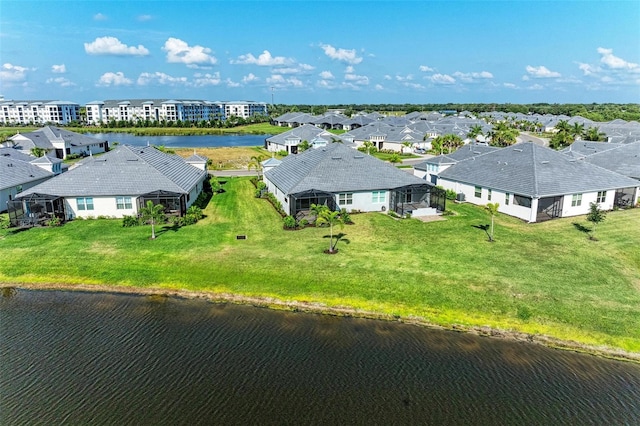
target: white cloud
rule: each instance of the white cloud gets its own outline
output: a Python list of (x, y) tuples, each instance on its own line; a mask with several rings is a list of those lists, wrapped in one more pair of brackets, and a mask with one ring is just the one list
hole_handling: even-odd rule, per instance
[(229, 61), (233, 64), (252, 64), (260, 66), (276, 66), (289, 65), (295, 62), (292, 59), (281, 56), (273, 57), (268, 50), (264, 50), (257, 58), (253, 55), (249, 53), (245, 55), (241, 55), (235, 60)]
[(55, 65), (56, 64), (52, 65), (51, 72), (56, 73), (62, 74), (66, 73), (66, 68), (65, 64)]
[(211, 49), (198, 45), (194, 46), (190, 46), (185, 42), (176, 38), (168, 38), (162, 49), (167, 52), (166, 58), (168, 63), (182, 63), (192, 68), (207, 67), (216, 64), (217, 60), (214, 56), (210, 55)]
[(318, 86), (325, 89), (334, 89), (337, 87), (336, 86), (333, 81), (325, 79), (324, 79), (316, 81), (316, 85)]
[(421, 72), (433, 72), (434, 70), (434, 69), (430, 67), (425, 65), (422, 65), (418, 67)]
[(526, 69), (527, 73), (534, 78), (554, 78), (561, 77), (561, 74), (558, 72), (552, 71), (544, 66), (535, 67), (527, 65)]
[(432, 75), (432, 76), (428, 78), (434, 83), (439, 84), (455, 84), (456, 80), (452, 77), (446, 74), (438, 74), (440, 73)]
[(136, 47), (124, 45), (120, 40), (115, 37), (106, 36), (97, 38), (92, 43), (84, 43), (85, 52), (91, 55), (105, 55), (136, 56), (144, 56), (149, 55), (149, 51), (143, 45), (139, 45)]
[(277, 87), (281, 88), (290, 86), (297, 87), (303, 87), (303, 82), (296, 77), (292, 77), (286, 78), (279, 74), (274, 74), (266, 79), (267, 84)]
[(413, 75), (409, 74), (410, 75), (404, 76), (396, 75), (395, 79), (398, 81), (402, 82), (405, 81), (409, 81), (413, 80)]
[(50, 78), (46, 80), (46, 83), (51, 84), (56, 84), (60, 86), (61, 87), (69, 87), (76, 86), (76, 84), (67, 79), (63, 77), (58, 77), (56, 78)]
[(517, 86), (515, 84), (511, 83), (504, 83), (503, 86), (510, 89), (517, 89)]
[(344, 79), (345, 77), (345, 81), (350, 82), (357, 85), (368, 85), (369, 83), (369, 78), (366, 76), (348, 73), (346, 73)]
[(347, 66), (345, 70), (345, 73), (353, 73), (355, 72), (355, 68), (352, 66)]
[(608, 67), (614, 69), (621, 69), (634, 70), (639, 68), (639, 64), (628, 62), (621, 58), (617, 57), (613, 55), (613, 49), (599, 48), (598, 47), (597, 51), (601, 56), (600, 62), (604, 64)]
[(464, 82), (468, 83), (480, 80), (492, 79), (494, 77), (492, 73), (485, 71), (475, 72), (468, 73), (456, 72), (452, 75), (456, 78)]
[(407, 81), (406, 81), (402, 83), (405, 87), (407, 87), (413, 89), (422, 90), (426, 88), (421, 84)]
[(151, 15), (145, 14), (137, 17), (137, 20), (140, 22), (144, 22), (152, 20), (153, 18)]
[(355, 49), (350, 49), (336, 48), (328, 44), (319, 46), (324, 50), (325, 55), (332, 59), (351, 64), (359, 64), (363, 58), (358, 56)]
[(167, 74), (160, 72), (151, 73), (145, 72), (140, 74), (137, 80), (137, 84), (144, 86), (152, 84), (157, 85), (168, 85), (172, 86), (179, 85), (185, 85), (189, 83), (186, 77), (174, 77)]
[(249, 83), (259, 81), (260, 79), (252, 73), (249, 73), (249, 74), (243, 77), (242, 82), (246, 84)]
[(111, 72), (107, 72), (102, 75), (98, 81), (97, 86), (126, 86), (132, 84), (132, 80), (124, 76), (123, 72), (117, 72), (115, 73)]
[(391, 76), (387, 74), (388, 75), (385, 75), (383, 76), (384, 80), (392, 80), (392, 77)]
[(585, 76), (591, 75), (600, 71), (598, 68), (586, 63), (578, 63), (578, 68), (582, 71)]
[(310, 72), (315, 68), (311, 66), (303, 64), (299, 64), (298, 66), (292, 67), (278, 68), (273, 71), (274, 73), (281, 74), (310, 74)]
[(331, 80), (335, 78), (333, 74), (329, 71), (322, 71), (319, 75), (322, 79), (327, 80)]
[(528, 87), (529, 90), (534, 90), (539, 91), (544, 89), (544, 86), (543, 86), (539, 84), (535, 84)]
[(26, 80), (27, 74), (28, 71), (32, 71), (35, 69), (30, 69), (26, 67), (19, 66), (10, 64), (11, 63), (5, 63), (0, 70), (0, 81), (7, 82), (21, 82)]
[(211, 74), (207, 73), (203, 74), (199, 73), (194, 74), (193, 84), (198, 87), (209, 86), (216, 86), (222, 83), (219, 72), (216, 72)]
[(384, 90), (384, 87), (382, 85), (378, 84), (376, 84), (374, 88), (376, 89), (374, 90), (380, 91)]
[(231, 88), (240, 87), (241, 85), (242, 84), (233, 81), (231, 79), (227, 78), (225, 81), (226, 86)]
[(98, 13), (94, 15), (93, 18), (95, 21), (105, 21), (108, 19), (107, 16), (101, 13)]

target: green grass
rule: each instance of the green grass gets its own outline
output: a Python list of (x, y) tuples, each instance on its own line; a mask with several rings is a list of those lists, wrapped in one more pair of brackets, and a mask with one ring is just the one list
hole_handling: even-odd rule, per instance
[[(281, 219), (266, 200), (253, 198), (254, 188), (246, 178), (230, 179), (225, 186), (226, 192), (215, 196), (204, 212), (208, 216), (197, 224), (177, 230), (162, 228), (156, 241), (149, 240), (150, 227), (122, 228), (120, 220), (78, 220), (57, 228), (36, 228), (20, 232), (0, 230), (0, 283), (80, 283), (222, 292), (295, 301), (319, 302), (332, 307), (348, 307), (404, 317), (417, 317), (442, 325), (483, 326), (539, 334), (590, 345), (613, 347), (639, 353), (640, 345), (640, 209), (611, 212), (598, 228), (598, 241), (593, 241), (573, 223), (590, 226), (584, 217), (561, 219), (539, 224), (527, 224), (504, 215), (496, 216), (495, 243), (488, 243), (486, 233), (474, 226), (488, 224), (490, 219), (484, 209), (467, 204), (449, 204), (456, 214), (441, 221), (397, 220), (379, 213), (351, 215), (355, 223), (334, 231), (345, 234), (338, 244), (339, 254), (326, 256), (328, 228), (308, 228), (297, 231), (283, 231)], [(235, 240), (238, 234), (247, 234), (247, 240)]]

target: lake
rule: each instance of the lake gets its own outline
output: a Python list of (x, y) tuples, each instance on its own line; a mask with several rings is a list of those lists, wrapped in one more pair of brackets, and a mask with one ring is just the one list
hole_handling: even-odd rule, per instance
[(83, 292), (4, 290), (0, 298), (0, 425), (73, 424), (108, 425), (289, 424), (434, 424), (441, 425), (640, 424), (640, 365), (537, 346), (392, 322), (277, 311), (253, 307), (165, 297)]
[(149, 144), (157, 146), (161, 145), (172, 148), (193, 147), (222, 147), (255, 146), (264, 146), (265, 139), (271, 137), (271, 135), (254, 135), (248, 134), (226, 135), (204, 135), (182, 136), (138, 136), (126, 133), (85, 133), (86, 136), (92, 137), (102, 141), (108, 140), (111, 148), (115, 142), (122, 144), (137, 146), (145, 146)]

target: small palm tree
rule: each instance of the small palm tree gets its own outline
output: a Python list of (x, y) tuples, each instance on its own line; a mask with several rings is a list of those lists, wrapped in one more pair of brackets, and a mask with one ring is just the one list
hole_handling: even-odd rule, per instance
[(46, 153), (46, 151), (44, 148), (38, 147), (34, 147), (30, 151), (32, 155), (39, 158), (39, 157), (43, 157)]
[(256, 156), (252, 156), (247, 166), (248, 170), (250, 170), (254, 167), (257, 173), (257, 177), (259, 177), (262, 169), (262, 163), (263, 158), (260, 154)]
[(140, 213), (142, 220), (146, 223), (150, 223), (152, 228), (152, 234), (151, 239), (156, 239), (155, 229), (155, 225), (162, 223), (167, 219), (164, 213), (164, 207), (160, 204), (155, 204), (150, 200), (148, 200), (145, 207), (141, 207)]
[(494, 241), (494, 218), (498, 211), (499, 205), (499, 203), (488, 203), (485, 208), (490, 213), (491, 217), (491, 224), (489, 236), (489, 241), (492, 242)]
[(338, 224), (341, 228), (344, 227), (344, 220), (342, 216), (339, 211), (331, 211), (328, 207), (323, 205), (319, 209), (319, 213), (316, 222), (317, 225), (321, 225), (325, 224), (329, 225), (330, 229), (330, 234), (329, 253), (333, 253), (335, 249), (335, 245), (333, 242), (333, 226)]

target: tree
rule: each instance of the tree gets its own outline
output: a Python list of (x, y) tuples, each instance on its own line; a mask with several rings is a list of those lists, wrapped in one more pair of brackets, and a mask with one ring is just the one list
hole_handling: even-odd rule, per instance
[(517, 136), (519, 135), (519, 131), (510, 127), (504, 122), (499, 122), (494, 125), (492, 129), (488, 135), (491, 141), (491, 145), (503, 147), (513, 145), (516, 141)]
[(155, 229), (155, 225), (162, 223), (166, 220), (166, 216), (164, 213), (164, 207), (160, 204), (155, 204), (150, 200), (148, 200), (145, 207), (141, 207), (140, 213), (142, 220), (146, 223), (151, 224), (152, 230), (152, 234), (151, 239), (156, 239)]
[(589, 127), (584, 133), (584, 137), (586, 141), (605, 141), (607, 137), (605, 133), (601, 132), (600, 131), (598, 127)]
[(370, 141), (366, 140), (365, 140), (362, 145), (364, 148), (365, 152), (369, 155), (370, 155), (371, 151), (376, 152), (377, 150), (374, 143)]
[(259, 178), (262, 167), (261, 161), (262, 163), (263, 158), (261, 155), (253, 156), (252, 156), (247, 166), (248, 170), (250, 170), (255, 167), (257, 174), (257, 178), (258, 176)]
[(405, 150), (405, 148), (409, 148), (408, 150), (409, 154), (411, 151), (411, 149), (412, 143), (408, 141), (405, 141), (403, 142), (402, 143), (403, 148), (402, 153), (407, 152), (407, 150)]
[(401, 156), (397, 153), (393, 153), (389, 158), (389, 160), (388, 161), (393, 164), (400, 163), (402, 162), (402, 160)]
[(339, 225), (341, 228), (344, 227), (344, 222), (343, 217), (339, 211), (334, 211), (330, 210), (328, 206), (323, 206), (319, 207), (319, 212), (316, 221), (316, 225), (329, 225), (330, 229), (330, 234), (329, 253), (334, 253), (335, 247), (337, 240), (335, 245), (333, 242), (333, 229), (334, 225)]
[(585, 131), (585, 125), (577, 122), (570, 128), (570, 133), (573, 137), (574, 141), (583, 136), (583, 135)]
[(593, 223), (593, 227), (590, 239), (595, 240), (595, 235), (596, 229), (596, 225), (604, 221), (606, 217), (606, 212), (602, 211), (598, 203), (590, 202), (590, 210), (587, 216), (587, 220), (592, 223)]
[(46, 150), (43, 148), (39, 147), (35, 147), (30, 150), (30, 151), (32, 155), (39, 158), (39, 157), (43, 157), (46, 153)]
[(489, 241), (492, 242), (494, 241), (494, 218), (498, 211), (499, 205), (499, 203), (488, 203), (485, 207), (486, 210), (490, 213), (491, 217), (491, 223), (489, 235)]
[(467, 134), (467, 137), (476, 141), (477, 141), (477, 137), (483, 135), (482, 128), (479, 124), (476, 124), (472, 126)]

